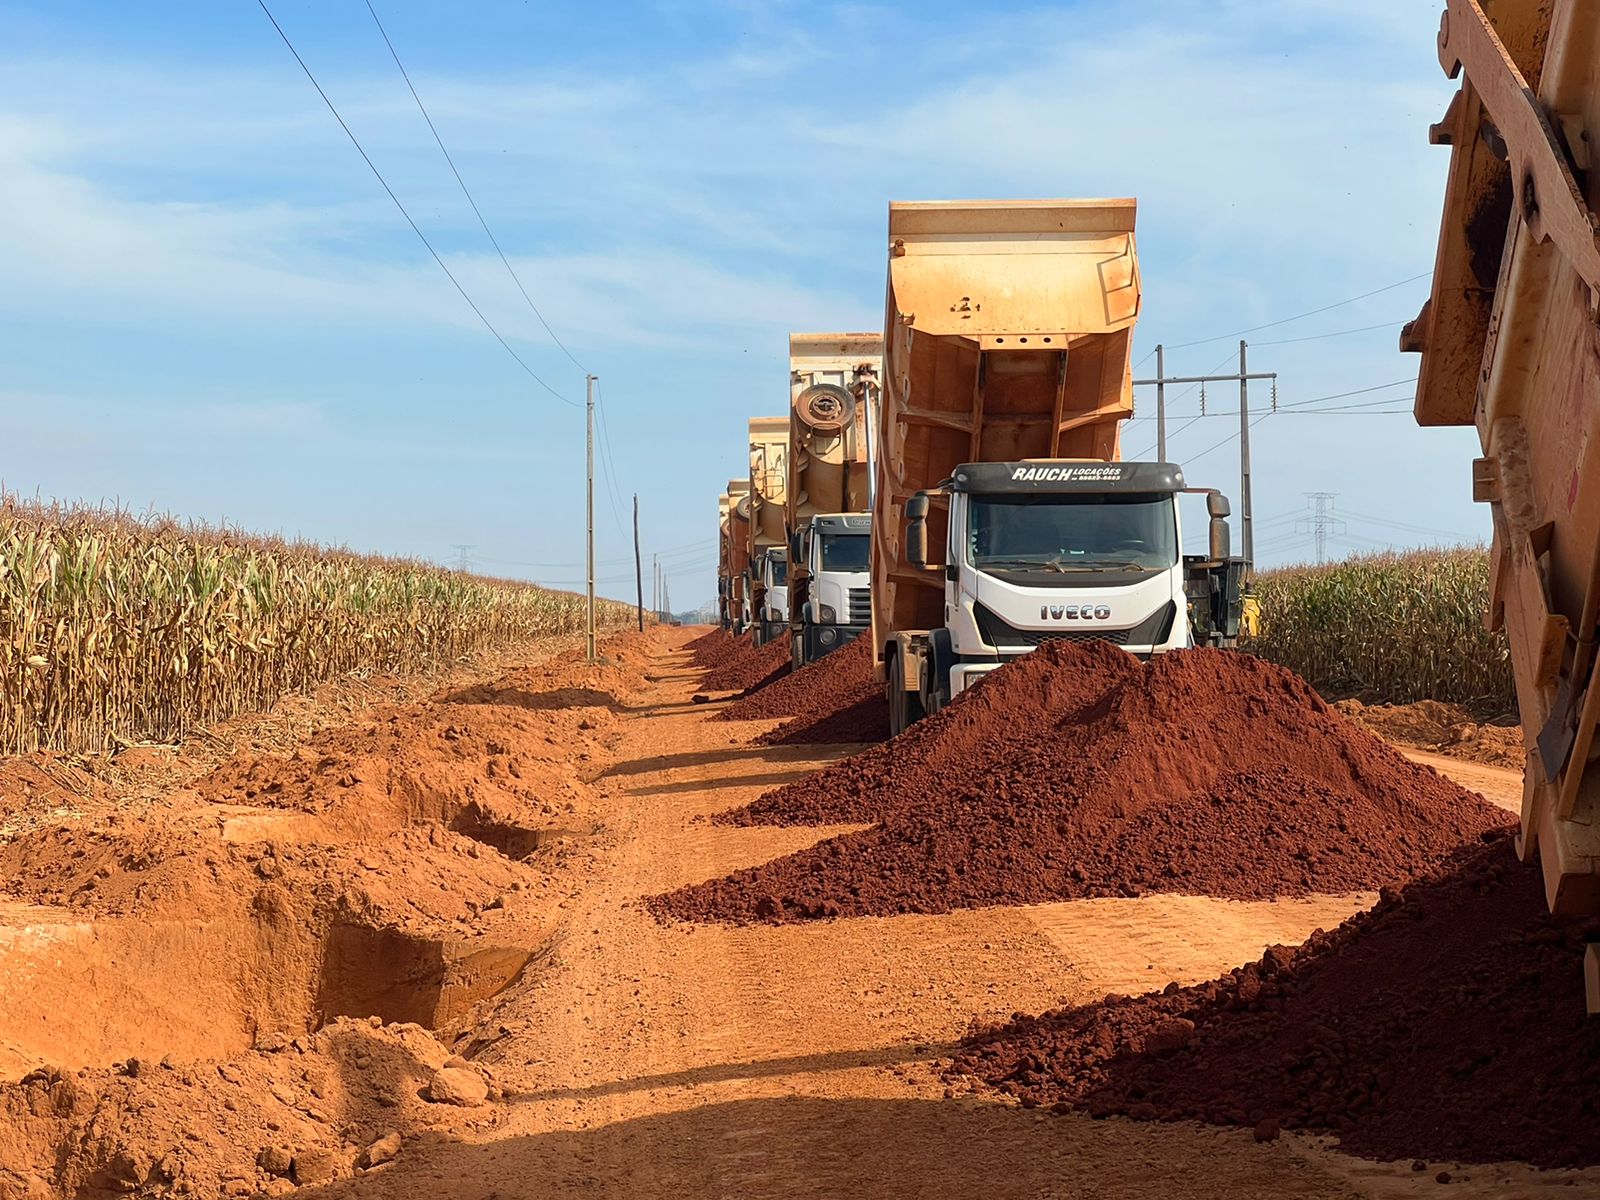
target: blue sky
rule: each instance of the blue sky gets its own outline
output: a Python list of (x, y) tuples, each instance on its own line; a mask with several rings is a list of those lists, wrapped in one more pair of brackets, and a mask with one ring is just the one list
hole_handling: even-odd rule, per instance
[[(601, 591), (629, 595), (628, 497), (639, 492), (646, 553), (665, 552), (677, 607), (710, 598), (716, 493), (741, 468), (746, 417), (785, 411), (787, 332), (881, 326), (886, 201), (892, 198), (1136, 195), (1145, 301), (1134, 355), (1276, 321), (1429, 271), (1447, 155), (1425, 140), (1452, 90), (1434, 59), (1434, 0), (1017, 4), (793, 4), (767, 0), (585, 5), (479, 0), (469, 6), (373, 0), (464, 176), (543, 314), (580, 361), (599, 374), (614, 478), (597, 497)], [(0, 482), (27, 495), (96, 500), (445, 561), (464, 543), (481, 571), (558, 582), (581, 578), (583, 418), (530, 381), (484, 330), (385, 197), (252, 0), (131, 6), (85, 0), (0, 3), (0, 254), (6, 350), (0, 372)], [(1259, 560), (1268, 565), (1311, 553), (1295, 523), (1308, 491), (1334, 491), (1346, 524), (1332, 551), (1485, 537), (1488, 515), (1469, 501), (1470, 430), (1417, 430), (1399, 384), (1349, 399), (1369, 409), (1270, 417), (1252, 431)], [(273, 11), (391, 184), (474, 298), (530, 366), (570, 400), (581, 401), (584, 381), (531, 315), (464, 202), (361, 0), (276, 0)], [(1285, 404), (1410, 379), (1417, 360), (1395, 350), (1399, 322), (1415, 314), (1428, 286), (1423, 278), (1319, 315), (1250, 334), (1252, 370), (1278, 370)], [(1192, 480), (1237, 492), (1236, 418), (1189, 423), (1170, 445)], [(1170, 351), (1170, 373), (1228, 368), (1234, 339)], [(1130, 456), (1154, 442), (1153, 422), (1141, 418), (1124, 436)], [(1174, 403), (1174, 431), (1198, 411), (1194, 393)], [(1226, 388), (1207, 396), (1210, 411), (1235, 408)]]

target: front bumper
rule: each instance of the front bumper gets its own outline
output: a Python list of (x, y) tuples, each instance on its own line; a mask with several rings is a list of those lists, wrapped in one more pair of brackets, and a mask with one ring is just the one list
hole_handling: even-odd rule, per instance
[[(1021, 657), (1021, 653), (1012, 653), (994, 661), (959, 662), (952, 665), (950, 673), (950, 693), (952, 698), (981, 680), (988, 674), (1016, 658)], [(1155, 655), (1167, 652), (1171, 648), (1162, 646), (1123, 646), (1119, 647), (1142, 661), (1147, 661)]]
[(867, 625), (832, 625), (808, 624), (803, 627), (802, 642), (803, 657), (806, 663), (814, 662), (845, 645), (866, 631)]

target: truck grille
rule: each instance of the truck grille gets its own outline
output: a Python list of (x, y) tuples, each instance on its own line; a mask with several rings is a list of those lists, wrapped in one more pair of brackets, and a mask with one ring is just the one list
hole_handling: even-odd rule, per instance
[(985, 641), (999, 649), (1034, 647), (1053, 641), (1067, 641), (1079, 643), (1101, 640), (1118, 646), (1157, 644), (1165, 641), (1171, 630), (1177, 607), (1170, 601), (1133, 629), (1111, 629), (1088, 627), (1041, 630), (1024, 630), (1015, 628), (981, 604), (974, 606), (979, 631)]
[(1097, 631), (1089, 630), (1065, 632), (1060, 633), (1023, 631), (1017, 630), (1012, 635), (1015, 642), (1035, 647), (1049, 642), (1060, 641), (1083, 643), (1101, 640), (1120, 646), (1127, 643), (1129, 630), (1109, 630)]
[(855, 625), (870, 623), (871, 612), (870, 589), (865, 587), (848, 589), (848, 623)]

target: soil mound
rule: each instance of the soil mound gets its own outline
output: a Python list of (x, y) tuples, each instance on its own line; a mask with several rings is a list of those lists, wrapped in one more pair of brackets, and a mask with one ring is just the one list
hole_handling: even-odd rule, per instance
[(813, 717), (798, 717), (753, 739), (755, 744), (770, 746), (813, 744), (842, 744), (884, 742), (890, 735), (888, 704), (882, 686), (869, 681), (867, 685), (852, 690), (836, 710)]
[(752, 636), (748, 634), (736, 636), (724, 630), (718, 629), (693, 640), (685, 648), (691, 651), (693, 665), (701, 668), (714, 669), (754, 648)]
[(1600, 937), (1600, 922), (1548, 916), (1538, 869), (1517, 862), (1507, 839), (1476, 851), (1454, 871), (1385, 895), (1376, 908), (1295, 948), (1271, 947), (1261, 959), (1207, 984), (1026, 1017), (969, 1044), (948, 1070), (1035, 1104), (1138, 1117), (1337, 1132), (1346, 1151), (1381, 1159), (1428, 1158), (1475, 1162), (1517, 1160), (1547, 1167), (1600, 1163), (1600, 1126), (1595, 1119), (1595, 1096), (1600, 1093), (1600, 1025), (1585, 1016), (1581, 963), (1584, 942)]
[(955, 908), (1172, 892), (1240, 899), (1370, 890), (1411, 880), (1506, 821), (1504, 814), (1337, 715), (1293, 672), (1238, 653), (1204, 650), (1165, 655), (1145, 665), (1109, 645), (1057, 643), (1009, 664), (944, 711), (891, 742), (763, 797), (724, 819), (733, 823), (880, 822), (874, 829), (839, 837), (771, 863), (654, 899), (662, 916), (739, 921), (949, 911)]
[(433, 1138), (459, 1136), (464, 1126), (494, 1110), (505, 1094), (487, 1066), (473, 1062), (460, 1070), (481, 1080), (483, 1098), (473, 1108), (435, 1098), (435, 1082), (457, 1058), (419, 1026), (340, 1018), (314, 1033), (272, 1040), (267, 1046), (220, 1063), (178, 1064), (133, 1058), (111, 1069), (66, 1070), (43, 1067), (18, 1084), (0, 1087), (0, 1196), (275, 1196), (361, 1175)]
[(322, 731), (287, 755), (239, 754), (219, 765), (195, 785), (201, 798), (210, 803), (288, 809), (323, 816), (325, 836), (351, 836), (439, 821), (461, 830), (486, 824), (534, 831), (587, 803), (587, 790), (574, 757), (599, 753), (602, 733), (616, 721), (604, 703), (610, 692), (559, 687), (534, 690), (511, 678), (425, 705), (400, 705), (379, 709), (366, 721)]
[(827, 742), (836, 743), (882, 741), (888, 737), (888, 714), (882, 686), (874, 681), (870, 640), (861, 637), (830, 655), (764, 687), (723, 710), (715, 719), (733, 721), (790, 717), (797, 718), (756, 738), (756, 744), (775, 745)]
[(1480, 724), (1470, 711), (1460, 706), (1433, 701), (1424, 701), (1403, 705), (1367, 705), (1354, 699), (1336, 701), (1334, 706), (1338, 711), (1388, 740), (1449, 756), (1511, 769), (1523, 769), (1526, 757), (1520, 730), (1517, 725)]
[(791, 651), (787, 640), (779, 640), (758, 648), (740, 638), (740, 644), (735, 652), (708, 673), (699, 685), (703, 692), (753, 692), (788, 675), (791, 668)]

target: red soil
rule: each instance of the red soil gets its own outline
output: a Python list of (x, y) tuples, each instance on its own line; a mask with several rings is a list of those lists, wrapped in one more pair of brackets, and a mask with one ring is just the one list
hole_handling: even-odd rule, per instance
[(1600, 1163), (1600, 1133), (1595, 1097), (1600, 1094), (1600, 1024), (1586, 1017), (1580, 966), (1584, 943), (1600, 937), (1600, 921), (1551, 918), (1546, 912), (1539, 871), (1516, 862), (1508, 840), (1478, 850), (1454, 871), (1386, 895), (1377, 907), (1295, 949), (1272, 947), (1263, 958), (1210, 983), (1015, 1019), (1008, 1027), (974, 1040), (948, 1070), (1037, 1105), (1158, 1119), (1336, 1132), (1346, 1151), (1382, 1159), (1427, 1158), (1477, 1162), (1519, 1160), (1546, 1167)]
[(736, 639), (736, 650), (710, 671), (701, 682), (700, 687), (705, 692), (751, 692), (764, 687), (789, 674), (791, 667), (791, 652), (787, 641), (776, 641), (759, 648), (744, 639)]
[(1169, 892), (1242, 899), (1366, 890), (1409, 881), (1505, 821), (1504, 814), (1337, 715), (1293, 672), (1234, 652), (1199, 650), (1163, 656), (1145, 665), (1111, 646), (1056, 643), (1009, 664), (948, 708), (890, 742), (787, 786), (722, 819), (732, 823), (814, 824), (876, 820), (877, 828), (832, 839), (786, 858), (652, 900), (657, 914), (691, 920), (776, 921), (822, 916), (944, 912), (964, 907)]
[(764, 687), (723, 710), (716, 719), (727, 721), (767, 719), (789, 717), (796, 718), (755, 738), (756, 744), (773, 745), (883, 741), (888, 737), (888, 713), (882, 685), (874, 681), (870, 640), (859, 638), (834, 653)]

